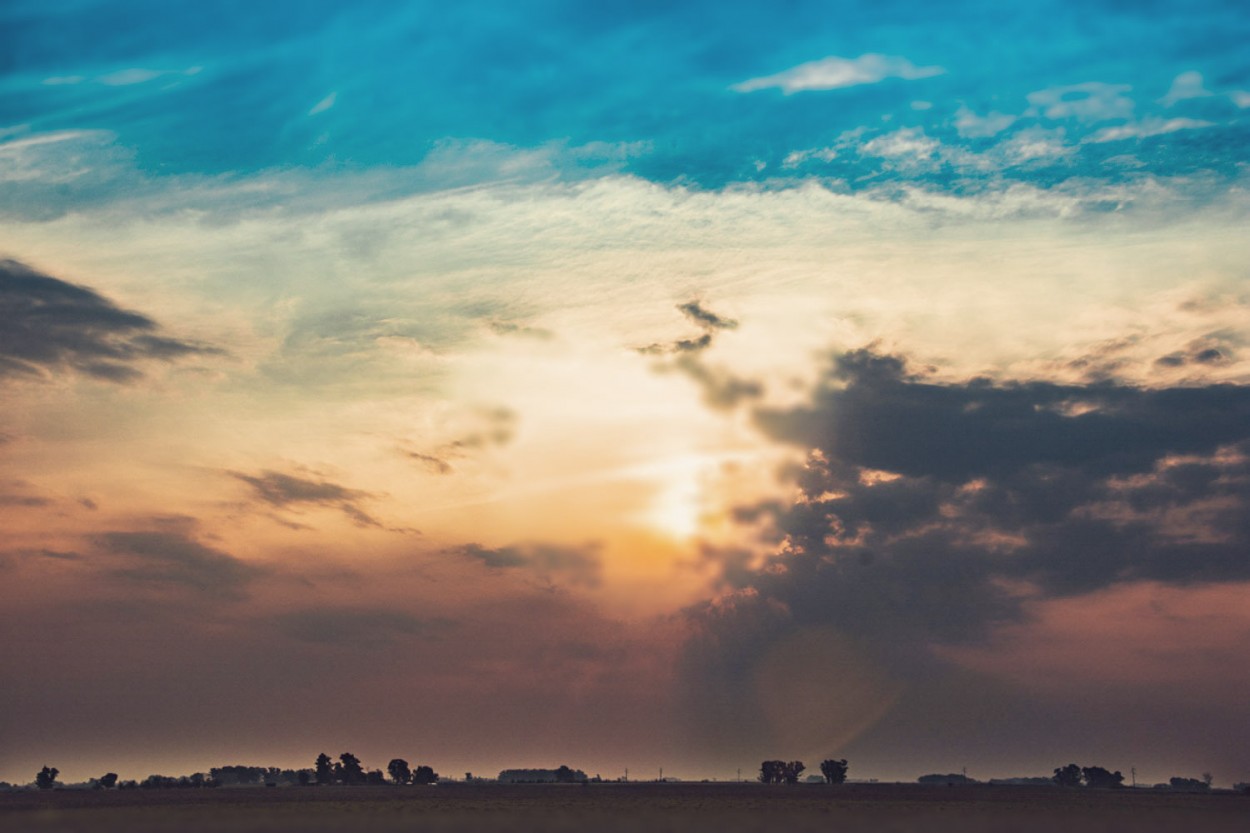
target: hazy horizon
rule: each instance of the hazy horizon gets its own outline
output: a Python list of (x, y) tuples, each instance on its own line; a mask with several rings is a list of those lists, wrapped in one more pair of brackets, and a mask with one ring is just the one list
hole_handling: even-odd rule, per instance
[(396, 756), (452, 774), (564, 763), (607, 778), (635, 772), (726, 778), (768, 759), (848, 758), (852, 777), (903, 780), (967, 768), (975, 778), (1045, 775), (1070, 762), (1138, 772), (1138, 783), (1211, 772), (1219, 785), (1250, 779), (1250, 324), (1250, 12), (1237, 2), (1074, 3), (789, 2), (380, 4), (10, 0), (0, 13), (0, 781), (27, 783), (45, 763), (75, 781), (113, 771), (132, 779), (232, 764), (307, 767), (318, 752), (352, 752), (376, 768)]

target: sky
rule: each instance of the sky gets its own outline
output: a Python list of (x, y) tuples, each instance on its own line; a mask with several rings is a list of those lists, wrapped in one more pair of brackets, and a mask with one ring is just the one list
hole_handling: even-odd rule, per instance
[(593, 774), (733, 778), (767, 758), (849, 758), (852, 778), (1043, 775), (1069, 762), (1137, 772), (1139, 783), (1212, 772), (1218, 785), (1250, 780), (1250, 341), (1250, 14), (1241, 2), (783, 2), (273, 3), (8, 0), (0, 15), (0, 780), (25, 783), (46, 763), (68, 779), (186, 773), (228, 763), (309, 767), (317, 753), (351, 751), (375, 768), (398, 756), (453, 774), (565, 763)]

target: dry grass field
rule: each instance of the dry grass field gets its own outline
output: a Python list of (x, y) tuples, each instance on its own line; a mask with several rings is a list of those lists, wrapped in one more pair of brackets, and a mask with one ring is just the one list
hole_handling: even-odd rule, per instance
[(755, 831), (872, 831), (876, 833), (969, 833), (1015, 831), (1078, 833), (1181, 831), (1197, 833), (1250, 830), (1250, 797), (1230, 794), (1175, 794), (1128, 790), (1111, 791), (989, 786), (946, 787), (898, 784), (766, 786), (754, 784), (633, 784), (512, 786), (447, 784), (431, 787), (358, 787), (23, 793), (0, 794), (0, 830), (26, 833), (154, 833), (158, 831), (257, 833), (340, 831), (500, 831), (646, 831), (650, 833), (733, 833)]

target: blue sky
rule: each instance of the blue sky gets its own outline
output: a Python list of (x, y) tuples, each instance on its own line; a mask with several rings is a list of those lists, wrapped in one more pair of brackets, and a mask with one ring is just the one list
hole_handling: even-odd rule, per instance
[[(1078, 176), (1117, 178), (1207, 172), (1227, 179), (1245, 161), (1250, 20), (1239, 3), (1030, 3), (1008, 9), (997, 3), (489, 3), (458, 5), (377, 2), (349, 9), (338, 3), (14, 3), (1, 12), (6, 57), (0, 91), (0, 122), (31, 131), (108, 130), (148, 173), (249, 173), (272, 168), (407, 166), (420, 162), (440, 141), (474, 139), (521, 147), (609, 143), (566, 162), (574, 171), (607, 163), (651, 180), (715, 187), (738, 181), (815, 176), (835, 178), (857, 188), (902, 178), (971, 187), (989, 177), (1051, 182)], [(833, 89), (735, 91), (734, 86), (832, 56), (852, 61), (874, 53), (934, 72), (909, 79), (890, 71)], [(959, 151), (983, 154), (1017, 137), (1043, 133), (1067, 154), (1002, 160), (991, 171), (960, 164)], [(903, 130), (940, 144), (916, 164), (862, 150), (873, 138)], [(837, 150), (786, 166), (793, 152)], [(1189, 80), (1168, 100), (1174, 80), (1186, 73)], [(1054, 106), (1084, 98), (1094, 103), (1085, 108)]]

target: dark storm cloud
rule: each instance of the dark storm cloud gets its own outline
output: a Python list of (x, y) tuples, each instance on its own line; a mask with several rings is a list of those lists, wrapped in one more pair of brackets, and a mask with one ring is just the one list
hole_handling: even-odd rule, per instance
[(998, 386), (979, 378), (957, 386), (932, 383), (908, 372), (902, 359), (859, 350), (841, 357), (810, 405), (786, 411), (759, 411), (756, 422), (766, 433), (777, 439), (823, 450), (830, 459), (864, 467), (958, 483), (979, 475), (1004, 476), (1032, 465), (1052, 465), (1108, 474), (1143, 471), (1163, 455), (1211, 452), (1219, 445), (1245, 439), (1250, 421), (1250, 389), (1229, 385), (1151, 390), (1108, 383), (1084, 386), (1031, 382)]
[(159, 335), (157, 322), (140, 313), (123, 309), (91, 289), (54, 278), (13, 260), (0, 260), (0, 377), (39, 377), (49, 372), (72, 370), (106, 381), (125, 384), (143, 376), (137, 365), (150, 360), (170, 361), (193, 355), (221, 353), (210, 347)]
[(266, 469), (257, 475), (250, 475), (239, 472), (229, 472), (232, 476), (251, 486), (258, 499), (274, 507), (287, 508), (294, 506), (317, 506), (333, 508), (342, 512), (360, 526), (383, 526), (361, 508), (359, 502), (374, 496), (369, 492), (348, 488), (328, 481), (305, 478)]
[(1020, 619), (1023, 601), (1094, 592), (1126, 581), (1149, 580), (1178, 584), (1250, 580), (1250, 388), (1224, 385), (1153, 390), (1105, 383), (1082, 386), (1035, 382), (996, 384), (982, 378), (946, 385), (912, 372), (901, 357), (859, 351), (841, 355), (806, 404), (785, 410), (758, 409), (756, 423), (771, 437), (809, 449), (807, 463), (788, 472), (800, 495), (792, 505), (773, 503), (738, 509), (739, 520), (761, 526), (774, 551), (751, 566), (742, 552), (707, 553), (722, 566), (723, 598), (690, 611), (696, 634), (688, 646), (686, 672), (693, 691), (724, 705), (723, 719), (741, 719), (753, 706), (723, 693), (729, 685), (748, 691), (751, 677), (779, 640), (806, 629), (830, 629), (869, 649), (875, 661), (908, 674), (924, 664), (930, 644), (980, 641), (995, 625)]
[(599, 582), (601, 565), (597, 550), (595, 546), (573, 547), (544, 544), (529, 544), (489, 548), (476, 543), (471, 543), (451, 549), (451, 553), (479, 562), (488, 568), (496, 570), (523, 569), (545, 578), (557, 573), (575, 583), (594, 585)]
[(277, 630), (293, 638), (304, 642), (361, 646), (387, 644), (397, 639), (435, 636), (451, 625), (446, 619), (424, 619), (399, 611), (353, 608), (317, 608), (284, 613), (274, 617), (273, 623)]
[(203, 544), (186, 531), (178, 529), (158, 529), (149, 531), (115, 531), (102, 534), (96, 540), (96, 547), (112, 560), (120, 562), (110, 573), (117, 578), (144, 584), (183, 586), (205, 594), (229, 597), (241, 596), (247, 584), (260, 575), (261, 570), (226, 553)]

